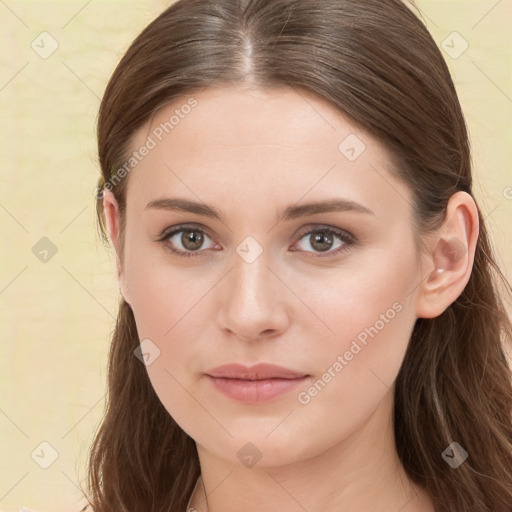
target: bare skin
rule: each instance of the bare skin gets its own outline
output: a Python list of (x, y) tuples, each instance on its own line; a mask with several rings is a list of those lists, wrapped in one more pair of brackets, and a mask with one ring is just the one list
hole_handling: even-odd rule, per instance
[[(199, 104), (139, 162), (128, 178), (125, 246), (120, 245), (118, 204), (110, 191), (103, 196), (109, 234), (116, 249), (120, 289), (134, 312), (140, 340), (148, 339), (161, 352), (147, 368), (153, 387), (169, 413), (196, 442), (207, 499), (205, 504), (199, 484), (190, 505), (200, 512), (269, 511), (434, 512), (431, 498), (408, 478), (396, 454), (392, 421), (394, 384), (416, 319), (437, 317), (460, 295), (470, 277), (478, 231), (477, 209), (470, 195), (460, 192), (452, 196), (442, 228), (424, 238), (424, 251), (416, 245), (411, 191), (391, 173), (392, 166), (387, 149), (315, 95), (286, 88), (271, 91), (211, 88), (193, 94)], [(212, 368), (229, 363), (249, 365), (261, 362), (277, 364), (307, 374), (302, 386), (267, 403), (245, 404), (219, 392), (205, 374)], [(319, 213), (288, 220), (279, 217), (286, 207), (340, 197), (353, 203), (343, 211)], [(152, 200), (179, 198), (210, 205), (224, 214), (221, 220), (194, 213), (147, 206)], [(135, 151), (189, 96), (160, 109), (152, 120), (138, 131), (132, 145)], [(159, 242), (163, 231), (182, 224), (204, 243), (197, 249), (180, 233)], [(322, 239), (319, 232), (327, 226), (350, 234)], [(257, 462), (249, 468), (241, 455), (248, 452)], [(172, 253), (169, 248), (200, 255), (186, 258)], [(248, 262), (237, 249), (244, 248), (256, 259)], [(311, 389), (320, 379), (324, 384), (318, 392)]]

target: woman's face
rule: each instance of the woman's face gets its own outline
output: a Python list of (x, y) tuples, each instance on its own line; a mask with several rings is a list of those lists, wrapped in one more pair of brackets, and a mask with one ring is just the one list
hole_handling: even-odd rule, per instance
[[(134, 313), (146, 367), (154, 389), (171, 416), (202, 448), (217, 457), (247, 464), (247, 456), (270, 466), (301, 460), (323, 453), (358, 431), (383, 403), (392, 404), (389, 400), (416, 318), (417, 284), (422, 280), (421, 258), (415, 246), (411, 192), (390, 173), (391, 163), (384, 147), (325, 102), (308, 93), (287, 88), (264, 91), (210, 88), (166, 105), (137, 135), (132, 145), (139, 161), (128, 177), (126, 226), (121, 288)], [(292, 376), (264, 370), (245, 374), (215, 372), (216, 368), (233, 363), (249, 368), (260, 363), (278, 365), (294, 372)], [(340, 201), (336, 209), (309, 206), (328, 201)], [(171, 207), (180, 199), (188, 208)]]

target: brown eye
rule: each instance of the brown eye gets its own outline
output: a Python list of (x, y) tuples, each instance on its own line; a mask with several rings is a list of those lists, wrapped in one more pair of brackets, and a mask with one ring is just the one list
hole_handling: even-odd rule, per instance
[[(355, 238), (346, 231), (330, 228), (316, 228), (302, 234), (298, 244), (299, 249), (305, 252), (309, 252), (318, 257), (326, 257), (336, 255), (348, 249), (355, 244)], [(308, 244), (313, 249), (312, 251), (307, 249)], [(324, 254), (314, 254), (316, 253), (326, 253)]]
[(205, 242), (205, 240), (210, 238), (203, 229), (189, 226), (178, 226), (173, 230), (162, 235), (159, 239), (159, 241), (164, 243), (170, 251), (180, 256), (190, 257), (193, 256), (201, 256), (205, 251), (203, 246)]

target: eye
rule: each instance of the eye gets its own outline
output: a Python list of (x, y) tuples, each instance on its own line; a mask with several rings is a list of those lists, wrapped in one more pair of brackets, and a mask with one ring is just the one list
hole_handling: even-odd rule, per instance
[(177, 226), (170, 231), (166, 231), (159, 239), (158, 241), (165, 243), (170, 251), (180, 256), (191, 257), (200, 256), (202, 251), (199, 250), (204, 242), (205, 238), (210, 238), (204, 230), (193, 226)]
[[(303, 246), (299, 247), (306, 252), (315, 252), (314, 257), (331, 257), (347, 250), (355, 244), (355, 238), (346, 231), (329, 227), (319, 227), (302, 233), (298, 244)], [(307, 248), (308, 245), (313, 248), (313, 251), (308, 251)], [(339, 239), (339, 243), (335, 246), (335, 239)], [(301, 240), (305, 240), (305, 243), (300, 244)]]

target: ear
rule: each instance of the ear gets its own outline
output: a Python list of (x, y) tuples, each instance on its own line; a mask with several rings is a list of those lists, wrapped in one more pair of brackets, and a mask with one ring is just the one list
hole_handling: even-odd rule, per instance
[(103, 211), (106, 223), (108, 234), (115, 251), (117, 275), (120, 290), (126, 302), (129, 303), (126, 281), (126, 278), (123, 266), (123, 259), (121, 253), (123, 249), (121, 246), (120, 227), (120, 214), (118, 202), (111, 190), (106, 188), (102, 191), (103, 205)]
[(468, 193), (459, 191), (449, 199), (443, 224), (434, 235), (430, 235), (427, 245), (427, 253), (424, 257), (429, 268), (429, 272), (420, 284), (417, 297), (416, 314), (417, 318), (434, 318), (441, 314), (460, 296), (468, 282), (472, 271), (476, 246), (479, 232), (479, 219), (478, 210), (473, 199)]

